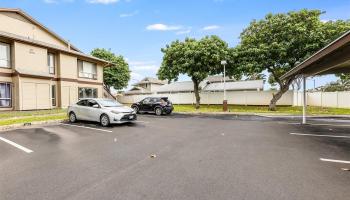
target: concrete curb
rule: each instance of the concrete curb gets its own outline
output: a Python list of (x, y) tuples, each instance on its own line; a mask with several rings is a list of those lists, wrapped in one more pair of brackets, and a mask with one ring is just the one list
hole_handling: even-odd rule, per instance
[(248, 115), (250, 116), (257, 115), (253, 113), (244, 113), (240, 112), (242, 113), (228, 112), (173, 112), (173, 114), (191, 115), (211, 115), (215, 116), (216, 115), (240, 115), (244, 116), (242, 115), (248, 116)]
[[(251, 116), (270, 117), (286, 117), (297, 118), (302, 117), (302, 115), (298, 115), (279, 113), (274, 114), (268, 113), (254, 113), (236, 112), (173, 112), (174, 114), (193, 115), (234, 115)], [(311, 118), (349, 118), (350, 120), (350, 115), (309, 115), (306, 117)]]
[(55, 120), (41, 121), (37, 121), (29, 123), (12, 124), (10, 125), (0, 126), (0, 132), (4, 131), (13, 130), (21, 128), (25, 128), (30, 127), (36, 125), (43, 125), (56, 124), (67, 121), (65, 120), (67, 119), (62, 119), (64, 120)]
[[(280, 114), (264, 114), (256, 113), (258, 114), (253, 114), (257, 116), (268, 117), (279, 117), (298, 118), (302, 118), (302, 115), (296, 115)], [(350, 115), (307, 115), (307, 118), (348, 118), (350, 121)]]

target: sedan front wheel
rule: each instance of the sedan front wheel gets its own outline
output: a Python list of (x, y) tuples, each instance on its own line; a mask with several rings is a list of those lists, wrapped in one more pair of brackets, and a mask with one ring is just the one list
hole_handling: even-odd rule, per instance
[(105, 114), (103, 114), (100, 118), (100, 124), (104, 127), (106, 127), (110, 125), (110, 121), (108, 116)]
[(76, 116), (74, 112), (71, 112), (69, 115), (69, 120), (71, 123), (75, 123), (77, 120)]

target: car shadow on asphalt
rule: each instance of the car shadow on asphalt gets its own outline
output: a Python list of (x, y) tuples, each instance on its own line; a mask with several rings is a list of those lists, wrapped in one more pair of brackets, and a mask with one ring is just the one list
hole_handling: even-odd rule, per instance
[(134, 123), (138, 121), (132, 122), (128, 122), (120, 124), (111, 124), (107, 127), (104, 127), (97, 122), (85, 121), (80, 120), (75, 123), (65, 122), (64, 124), (80, 126), (85, 126), (93, 128), (108, 129), (110, 129), (118, 127), (131, 127), (138, 126), (140, 125), (136, 123)]
[(61, 139), (59, 135), (53, 132), (49, 131), (45, 128), (42, 127), (38, 128), (34, 127), (36, 128), (27, 128), (11, 130), (6, 132), (6, 133), (13, 134), (18, 134), (32, 141), (37, 140), (44, 140), (51, 143), (58, 143)]

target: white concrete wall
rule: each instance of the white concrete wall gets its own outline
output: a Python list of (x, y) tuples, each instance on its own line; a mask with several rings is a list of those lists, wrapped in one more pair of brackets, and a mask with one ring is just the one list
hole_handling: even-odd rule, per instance
[[(343, 108), (350, 108), (350, 92), (348, 91), (346, 92), (311, 92), (307, 93), (307, 105), (312, 106), (328, 107)], [(302, 92), (295, 92), (294, 95), (294, 100), (293, 105), (296, 106), (302, 106)]]
[[(227, 96), (228, 104), (247, 105), (269, 105), (270, 99), (271, 101), (272, 96), (275, 91), (228, 91)], [(128, 104), (140, 101), (144, 98), (151, 96), (156, 97), (167, 97), (175, 104), (195, 104), (195, 98), (194, 93), (175, 93), (173, 94), (164, 94), (142, 95), (118, 96), (118, 101), (122, 103), (128, 103)], [(201, 104), (222, 104), (223, 100), (223, 92), (203, 92), (200, 94), (201, 98)], [(293, 91), (289, 91), (284, 94), (282, 98), (278, 101), (278, 105), (293, 105)]]
[[(331, 107), (340, 108), (350, 108), (350, 91), (348, 92), (311, 92), (307, 93), (307, 104), (310, 106)], [(228, 91), (227, 94), (227, 99), (229, 104), (244, 105), (269, 105), (272, 95), (275, 91)], [(167, 97), (175, 104), (195, 104), (195, 98), (194, 93), (176, 93), (172, 94), (164, 94), (142, 95), (118, 96), (117, 100), (122, 103), (130, 104), (141, 100), (145, 98), (150, 96), (157, 97)], [(303, 104), (302, 92), (287, 91), (277, 103), (279, 105), (285, 105), (302, 106)], [(200, 94), (201, 98), (201, 104), (222, 104), (223, 98), (223, 92), (203, 92)]]

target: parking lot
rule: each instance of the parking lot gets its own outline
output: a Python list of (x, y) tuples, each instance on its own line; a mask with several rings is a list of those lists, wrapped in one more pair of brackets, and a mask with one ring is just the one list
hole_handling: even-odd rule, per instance
[(137, 123), (121, 125), (104, 128), (92, 123), (59, 124), (24, 128), (0, 133), (0, 199), (85, 199), (153, 199), (258, 199), (275, 200), (289, 199), (346, 200), (350, 195), (350, 162), (350, 122), (345, 118), (332, 119), (314, 118), (309, 121), (312, 125), (300, 126), (300, 118), (223, 115), (185, 115), (176, 114), (169, 116), (158, 117), (151, 115), (140, 115)]

